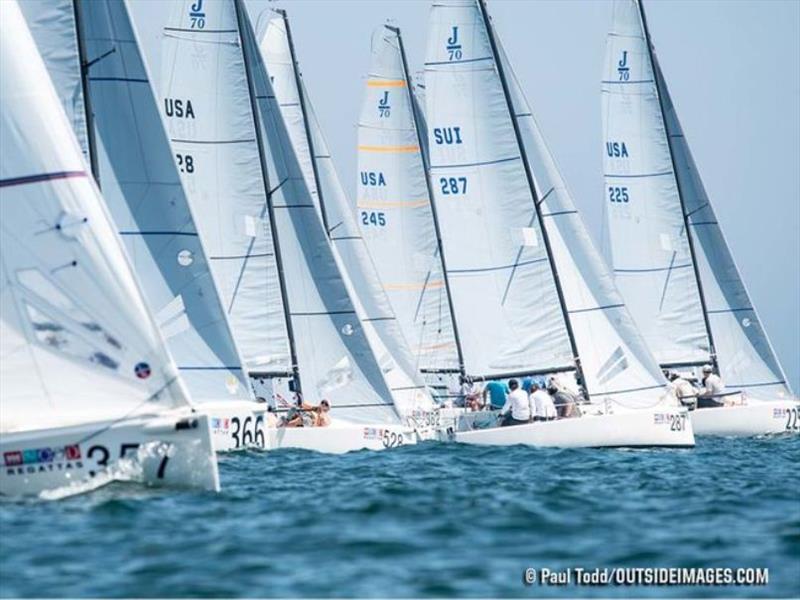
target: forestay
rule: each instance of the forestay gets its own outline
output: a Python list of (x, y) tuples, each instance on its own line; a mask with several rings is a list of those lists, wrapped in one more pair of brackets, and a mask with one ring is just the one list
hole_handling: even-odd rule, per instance
[(579, 351), (586, 390), (593, 402), (608, 398), (616, 403), (631, 407), (651, 406), (660, 402), (665, 393), (665, 382), (659, 366), (636, 328), (614, 283), (612, 275), (595, 247), (552, 156), (502, 46), (498, 40), (499, 54), (508, 83), (515, 116), (519, 125), (527, 159), (535, 179), (537, 195), (542, 204), (542, 218), (548, 233), (572, 328)]
[(171, 3), (168, 26), (164, 28), (162, 70), (163, 108), (172, 146), (223, 301), (237, 345), (249, 370), (254, 373), (290, 376), (293, 368), (280, 284), (257, 141), (236, 16), (230, 1), (199, 2), (185, 1)]
[(391, 386), (396, 405), (403, 413), (425, 404), (427, 399), (407, 344), (388, 298), (383, 290), (380, 278), (366, 245), (356, 225), (348, 199), (340, 182), (329, 150), (297, 65), (288, 19), (284, 11), (278, 11), (278, 15), (268, 21), (260, 43), (261, 56), (265, 63), (282, 116), (309, 191), (316, 205), (340, 263), (340, 269), (373, 350), (380, 358), (380, 364)]
[(124, 2), (80, 2), (78, 31), (88, 60), (88, 84), (95, 123), (103, 151), (99, 158), (100, 174), (105, 198), (131, 258), (149, 303), (168, 342), (169, 348), (188, 384), (193, 400), (246, 399), (250, 397), (247, 379), (225, 317), (175, 164), (139, 46)]
[(614, 270), (616, 285), (628, 302), (631, 312), (647, 343), (661, 364), (710, 363), (710, 346), (675, 174), (646, 43), (636, 2), (619, 2), (614, 5), (613, 29), (608, 37), (602, 90), (605, 143), (604, 159), (605, 185), (604, 198), (610, 244), (610, 260)]
[(458, 371), (460, 364), (451, 316), (449, 299), (440, 256), (420, 141), (425, 134), (418, 131), (398, 30), (383, 25), (373, 33), (371, 43), (371, 63), (358, 127), (358, 146), (357, 217), (361, 233), (379, 270), (382, 284), (411, 348), (417, 370), (426, 371)]
[(0, 156), (0, 347), (0, 397), (2, 401), (0, 428), (3, 432), (29, 430), (150, 413), (187, 404), (187, 394), (139, 290), (120, 241), (111, 224), (79, 146), (16, 2), (0, 1)]
[(432, 185), (459, 336), (466, 373), (490, 377), (513, 373), (547, 372), (574, 369), (574, 360), (567, 328), (516, 136), (480, 8), (474, 0), (436, 2), (431, 9), (426, 66), (426, 88)]
[[(774, 399), (792, 396), (783, 373), (749, 297), (719, 225), (687, 143), (654, 50), (647, 52), (647, 34), (639, 6), (632, 0), (614, 4), (614, 31), (609, 37), (609, 62), (618, 56), (616, 68), (622, 67), (620, 58), (632, 46), (640, 49), (642, 55), (637, 63), (651, 80), (646, 89), (647, 96), (658, 112), (656, 118), (640, 122), (632, 120), (629, 113), (615, 110), (612, 94), (604, 93), (604, 119), (609, 132), (613, 127), (633, 135), (634, 140), (649, 136), (655, 128), (665, 152), (670, 152), (676, 180), (668, 195), (663, 189), (645, 190), (658, 202), (686, 217), (691, 233), (697, 272), (720, 373), (730, 389), (744, 389), (751, 398)], [(614, 250), (629, 241), (614, 234), (612, 238)], [(629, 298), (629, 303), (642, 302), (642, 297)], [(633, 80), (636, 74), (631, 71), (628, 79)], [(636, 150), (637, 145), (633, 144), (628, 153)], [(644, 196), (630, 196), (632, 201)], [(654, 350), (658, 355), (660, 347), (655, 345)], [(693, 276), (693, 269), (685, 269)], [(627, 160), (632, 161), (633, 153)]]

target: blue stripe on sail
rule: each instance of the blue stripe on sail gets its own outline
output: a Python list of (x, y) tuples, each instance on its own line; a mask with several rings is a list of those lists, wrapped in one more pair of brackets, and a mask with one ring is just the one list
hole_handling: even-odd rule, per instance
[(600, 393), (610, 395), (617, 394), (621, 394), (658, 389), (663, 389), (666, 384), (662, 385), (657, 385), (634, 388), (620, 390), (608, 391), (604, 391)]
[(604, 310), (615, 308), (622, 308), (626, 305), (622, 304), (614, 304), (612, 305), (608, 305), (589, 308), (572, 310), (568, 310), (568, 314), (576, 314), (595, 311)]
[(252, 254), (235, 255), (219, 256), (208, 256), (209, 260), (231, 260), (252, 258), (269, 257), (275, 255), (272, 253), (256, 253)]
[(730, 309), (726, 309), (708, 310), (706, 312), (709, 314), (720, 314), (727, 313), (742, 312), (753, 311), (753, 308), (734, 308)]
[(464, 168), (470, 167), (481, 166), (513, 161), (517, 160), (521, 160), (521, 156), (517, 156), (505, 158), (489, 161), (470, 163), (451, 165), (433, 165), (429, 168), (431, 169)]
[(221, 140), (200, 140), (178, 139), (172, 139), (169, 141), (176, 143), (199, 144), (229, 144), (248, 143), (252, 143), (256, 141), (254, 137), (249, 139)]
[(739, 388), (747, 388), (767, 386), (778, 385), (785, 385), (785, 380), (778, 381), (746, 384), (727, 384), (726, 387), (734, 389)]
[(658, 272), (669, 271), (681, 268), (691, 267), (691, 263), (680, 265), (676, 265), (659, 268), (641, 269), (614, 269), (614, 273), (637, 273)]
[(118, 231), (119, 235), (127, 236), (130, 235), (176, 235), (191, 236), (196, 237), (198, 236), (197, 232), (168, 231)]
[(0, 187), (7, 187), (53, 180), (78, 177), (87, 177), (86, 171), (63, 171), (59, 172), (43, 173), (18, 177), (4, 179), (0, 180)]
[(620, 81), (614, 81), (604, 80), (600, 83), (605, 84), (625, 85), (630, 84), (636, 84), (653, 83), (655, 80), (642, 80)]
[(566, 210), (562, 211), (559, 211), (551, 213), (548, 213), (542, 214), (542, 217), (550, 217), (566, 215), (572, 214), (576, 214), (579, 212), (576, 210)]
[(238, 30), (234, 29), (194, 29), (171, 27), (164, 27), (163, 30), (166, 31), (184, 32), (191, 33), (237, 33)]
[(274, 207), (275, 209), (282, 208), (315, 208), (317, 207), (313, 204), (287, 204), (283, 205), (275, 205)]
[(93, 82), (97, 81), (116, 82), (124, 82), (145, 83), (149, 83), (149, 80), (144, 78), (113, 77), (90, 77), (89, 80)]
[(702, 221), (698, 222), (690, 222), (690, 225), (693, 226), (715, 225), (718, 225), (718, 222), (714, 221)]
[(290, 315), (293, 316), (321, 316), (336, 315), (351, 314), (355, 314), (355, 310), (341, 310), (339, 311), (328, 311), (306, 312), (291, 312)]
[(500, 266), (475, 269), (448, 269), (448, 274), (463, 274), (485, 272), (497, 271), (510, 269), (546, 261), (549, 260), (546, 258), (539, 259), (535, 259), (527, 261)]
[(470, 59), (447, 61), (442, 61), (426, 62), (424, 66), (434, 66), (443, 65), (458, 64), (471, 63), (485, 61), (489, 60), (490, 61), (494, 59), (491, 55), (486, 57), (474, 58)]
[(125, 236), (140, 235), (178, 235), (187, 236), (198, 237), (198, 233), (194, 232), (168, 231), (118, 231), (119, 235)]
[(655, 173), (635, 174), (604, 174), (605, 177), (616, 178), (639, 178), (656, 177), (669, 175), (673, 174), (671, 170), (669, 171), (659, 172)]
[(194, 371), (213, 370), (211, 371), (230, 370), (234, 371), (237, 370), (242, 370), (242, 367), (238, 366), (179, 366), (177, 369), (187, 371)]

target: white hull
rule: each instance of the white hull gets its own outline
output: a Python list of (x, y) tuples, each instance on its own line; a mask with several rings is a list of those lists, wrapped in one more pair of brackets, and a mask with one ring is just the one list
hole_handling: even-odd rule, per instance
[(253, 402), (228, 400), (199, 403), (196, 408), (208, 416), (214, 450), (218, 452), (226, 452), (251, 448), (266, 448), (265, 424), (267, 404)]
[(41, 495), (45, 497), (56, 498), (85, 492), (115, 480), (130, 480), (152, 485), (219, 491), (219, 477), (212, 445), (207, 416), (191, 412), (187, 409), (152, 417), (140, 417), (117, 422), (101, 422), (43, 430), (6, 433), (0, 437), (0, 451), (3, 461), (0, 476), (0, 494), (10, 497)]
[(267, 428), (268, 450), (291, 448), (303, 449), (326, 453), (338, 454), (360, 450), (382, 450), (399, 446), (416, 444), (417, 436), (411, 428), (400, 425), (368, 424), (348, 424), (335, 422), (329, 427), (276, 428)]
[(448, 432), (447, 437), (451, 440), (461, 443), (480, 445), (525, 445), (541, 447), (693, 447), (695, 443), (691, 423), (685, 409), (666, 407), (652, 410), (639, 410), (615, 414), (587, 415), (577, 418), (538, 422), (522, 425)]
[(695, 435), (709, 435), (739, 437), (785, 433), (800, 434), (800, 403), (790, 400), (755, 402), (749, 404), (699, 409), (689, 412)]

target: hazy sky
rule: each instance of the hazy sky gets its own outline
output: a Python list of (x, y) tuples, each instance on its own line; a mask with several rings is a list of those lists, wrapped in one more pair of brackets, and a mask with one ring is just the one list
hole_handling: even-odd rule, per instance
[[(800, 391), (800, 2), (795, 0), (755, 1), (733, 0), (656, 0), (646, 2), (648, 23), (671, 94), (707, 190), (748, 289), (795, 392)], [(594, 239), (600, 240), (603, 199), (600, 85), (606, 33), (612, 16), (610, 0), (491, 0), (487, 5), (523, 88)], [(288, 10), (303, 76), (347, 192), (354, 193), (356, 178), (356, 126), (363, 93), (363, 78), (368, 69), (371, 31), (388, 19), (401, 28), (410, 64), (420, 70), (423, 61), (429, 2), (412, 0), (280, 0), (246, 0), (253, 23), (270, 6)], [(132, 11), (156, 84), (160, 73), (159, 52), (166, 0), (132, 0)]]

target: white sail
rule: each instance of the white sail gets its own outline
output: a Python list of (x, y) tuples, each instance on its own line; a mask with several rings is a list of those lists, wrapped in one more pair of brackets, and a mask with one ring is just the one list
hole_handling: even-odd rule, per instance
[[(301, 76), (295, 69), (296, 62), (285, 13), (280, 12), (278, 16), (269, 20), (261, 40), (260, 49), (289, 135), (309, 191), (314, 199), (340, 262), (341, 271), (349, 286), (349, 290), (374, 352), (379, 356), (381, 365), (391, 386), (396, 404), (402, 413), (425, 404), (426, 398), (424, 387), (390, 302), (384, 291), (375, 265), (355, 222), (350, 204), (338, 177), (330, 152)], [(298, 89), (298, 80), (303, 95), (302, 100)]]
[(657, 89), (637, 5), (633, 1), (615, 2), (613, 26), (608, 38), (602, 90), (605, 143), (604, 161), (605, 181), (604, 198), (610, 244), (610, 256), (617, 286), (627, 301), (632, 314), (646, 341), (661, 364), (696, 364), (710, 361), (710, 346), (675, 174), (660, 108)]
[(497, 376), (504, 374), (573, 369), (574, 363), (570, 340), (517, 139), (479, 5), (471, 0), (436, 1), (431, 10), (426, 67), (426, 92), (431, 176), (453, 305), (466, 372), (472, 375)]
[(185, 378), (194, 401), (250, 398), (249, 386), (220, 302), (169, 145), (145, 64), (124, 2), (94, 1), (80, 3), (78, 31), (88, 59), (88, 87), (99, 140), (99, 166), (104, 196), (122, 236), (150, 306), (155, 312), (172, 354)]
[(417, 131), (413, 105), (397, 30), (383, 25), (373, 33), (371, 45), (371, 63), (359, 122), (357, 199), (356, 210), (361, 234), (380, 270), (383, 286), (409, 343), (417, 368), (424, 371), (458, 370), (460, 365), (447, 292), (428, 191), (427, 177), (419, 141), (426, 133)]
[(0, 431), (23, 431), (158, 412), (167, 408), (187, 405), (187, 394), (148, 309), (75, 137), (16, 2), (0, 1), (0, 155), (0, 330), (0, 397), (2, 401)]
[(247, 81), (235, 13), (230, 2), (210, 1), (198, 2), (187, 1), (170, 3), (170, 15), (164, 30), (161, 87), (164, 115), (184, 182), (238, 347), (250, 372), (289, 375), (292, 371), (291, 355), (269, 217)]
[(582, 367), (585, 386), (593, 402), (607, 398), (618, 404), (630, 407), (654, 406), (660, 402), (666, 391), (661, 369), (644, 342), (613, 283), (613, 277), (593, 243), (546, 143), (502, 46), (498, 40), (498, 48), (528, 162), (535, 178), (538, 197), (542, 203), (542, 218), (548, 233)]
[[(201, 7), (189, 0), (176, 4), (185, 22), (167, 33), (175, 42), (165, 55), (165, 73), (174, 68), (166, 87), (171, 97), (190, 99), (199, 106), (213, 106), (213, 113), (203, 118), (235, 121), (239, 125), (250, 123), (249, 130), (240, 129), (234, 144), (249, 149), (246, 165), (230, 154), (207, 165), (213, 171), (229, 170), (247, 178), (244, 192), (260, 197), (261, 206), (254, 202), (250, 214), (258, 239), (269, 243), (262, 252), (275, 258), (279, 279), (260, 299), (254, 297), (247, 313), (252, 319), (268, 318), (272, 310), (271, 298), (280, 298), (290, 350), (294, 351), (302, 396), (308, 403), (328, 399), (336, 417), (359, 422), (396, 421), (390, 392), (351, 303), (329, 241), (304, 180), (263, 65), (244, 6), (236, 0), (205, 1)], [(233, 212), (238, 194), (226, 195), (215, 212), (202, 218), (214, 219), (218, 213)], [(219, 78), (205, 75), (203, 66), (220, 64)], [(211, 104), (211, 98), (220, 98), (220, 104)], [(275, 296), (284, 286), (285, 296)]]
[(90, 131), (87, 126), (85, 101), (81, 73), (81, 59), (76, 30), (76, 5), (74, 0), (25, 0), (19, 4), (57, 93), (78, 140), (87, 162), (92, 163), (89, 139)]

